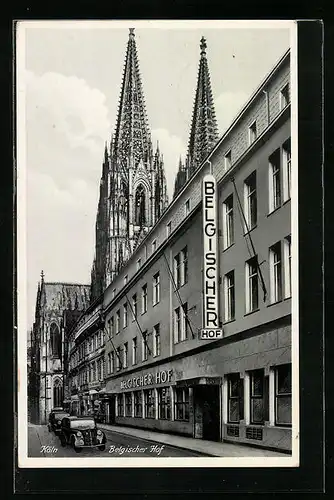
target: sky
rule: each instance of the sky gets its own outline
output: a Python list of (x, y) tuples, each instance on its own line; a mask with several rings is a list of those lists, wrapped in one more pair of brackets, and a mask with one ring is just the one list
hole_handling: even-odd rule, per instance
[(154, 147), (157, 140), (164, 157), (165, 169), (170, 200), (173, 194), (174, 181), (180, 157), (185, 158), (189, 136), (200, 54), (199, 43), (203, 35), (207, 41), (207, 55), (220, 137), (261, 82), (290, 46), (290, 31), (286, 24), (250, 23), (216, 22), (174, 23), (103, 22), (49, 23), (48, 22), (20, 23), (19, 36), (18, 50), (25, 57), (18, 57), (18, 86), (24, 89), (25, 103), (25, 164), (17, 167), (26, 169), (27, 311), (28, 328), (32, 327), (37, 286), (43, 268), (46, 281), (67, 282), (89, 284), (95, 244), (95, 221), (105, 140), (109, 141), (115, 127), (129, 27), (135, 27), (137, 49), (148, 118)]

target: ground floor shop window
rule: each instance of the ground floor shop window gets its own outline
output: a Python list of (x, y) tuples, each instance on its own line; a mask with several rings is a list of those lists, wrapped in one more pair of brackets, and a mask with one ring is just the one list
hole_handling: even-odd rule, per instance
[(262, 369), (250, 371), (250, 419), (252, 424), (264, 424), (265, 420), (269, 420), (269, 402), (268, 398), (269, 388), (269, 378), (264, 376), (264, 370)]
[(235, 374), (230, 374), (227, 379), (228, 385), (228, 423), (239, 423), (244, 417), (244, 398), (243, 379), (241, 379), (239, 373)]
[(123, 394), (119, 394), (117, 397), (117, 401), (118, 407), (117, 405), (118, 411), (118, 416), (124, 416), (124, 401)]
[(141, 391), (137, 391), (135, 392), (134, 393), (134, 416), (137, 417), (142, 417), (142, 393)]
[(170, 395), (170, 391), (169, 387), (164, 387), (166, 388), (159, 388), (158, 391), (158, 409), (159, 419), (170, 419), (171, 417), (171, 412)]
[(132, 394), (130, 393), (126, 393), (125, 396), (125, 416), (130, 417), (132, 416)]
[(175, 397), (174, 401), (175, 415), (175, 420), (180, 420), (189, 421), (189, 388), (176, 388), (174, 397)]
[(145, 417), (148, 418), (155, 418), (155, 393), (154, 389), (151, 389), (144, 391), (145, 397)]
[(292, 418), (292, 397), (291, 374), (291, 363), (286, 365), (282, 365), (277, 367), (275, 371), (275, 424), (285, 426), (291, 426)]

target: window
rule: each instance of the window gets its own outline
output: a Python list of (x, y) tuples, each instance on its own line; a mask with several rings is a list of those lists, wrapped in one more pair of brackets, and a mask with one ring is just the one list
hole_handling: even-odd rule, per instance
[(128, 344), (127, 341), (124, 345), (123, 356), (123, 366), (125, 369), (128, 365)]
[(280, 149), (277, 149), (269, 158), (269, 211), (271, 212), (281, 206), (281, 179), (280, 156)]
[(135, 293), (132, 297), (132, 320), (133, 322), (136, 318), (138, 313), (137, 306), (138, 305), (137, 300), (137, 294)]
[(275, 425), (283, 425), (290, 426), (292, 419), (292, 402), (291, 400), (292, 396), (291, 373), (291, 364), (286, 365), (282, 365), (277, 367), (275, 371)]
[(285, 202), (291, 198), (291, 141), (289, 138), (283, 145), (282, 153), (283, 173), (283, 201)]
[(123, 308), (123, 328), (126, 328), (128, 324), (128, 306), (127, 308), (128, 304), (126, 303), (124, 303)]
[(117, 347), (116, 352), (116, 369), (119, 370), (120, 370), (121, 366), (121, 360), (120, 355), (121, 357), (120, 348), (121, 347)]
[(177, 343), (180, 341), (181, 331), (181, 312), (180, 307), (177, 307), (174, 312), (174, 342)]
[(130, 417), (132, 416), (132, 396), (131, 392), (129, 393), (125, 393), (125, 416)]
[(185, 203), (185, 216), (188, 216), (190, 212), (190, 199), (188, 199)]
[(119, 334), (120, 330), (120, 311), (119, 309), (116, 313), (116, 334)]
[(189, 388), (176, 388), (174, 394), (174, 416), (175, 420), (189, 421)]
[(61, 336), (59, 328), (57, 324), (55, 323), (51, 323), (50, 329), (51, 349), (51, 353), (52, 357), (59, 358), (61, 357), (61, 349), (62, 351), (61, 342)]
[(181, 251), (181, 286), (182, 286), (187, 283), (188, 279), (188, 256), (187, 247), (184, 247)]
[(225, 275), (224, 284), (225, 309), (225, 321), (230, 321), (235, 319), (235, 289), (234, 270)]
[(251, 424), (264, 424), (264, 420), (269, 420), (269, 412), (268, 389), (269, 386), (268, 381), (269, 378), (264, 376), (264, 370), (262, 369), (250, 371), (250, 420)]
[(124, 401), (123, 394), (118, 394), (117, 397), (117, 405), (118, 403), (117, 412), (118, 416), (124, 416)]
[(179, 288), (181, 283), (181, 264), (180, 266), (181, 261), (180, 257), (180, 253), (178, 253), (174, 258), (174, 279), (176, 287)]
[(281, 249), (281, 242), (278, 242), (269, 249), (270, 276), (270, 285), (271, 299), (271, 303), (276, 303), (282, 299), (282, 272)]
[(140, 257), (137, 261), (137, 266), (136, 264), (137, 271), (140, 269), (141, 265), (141, 261)]
[(244, 197), (245, 207), (245, 216), (247, 227), (245, 228), (246, 232), (256, 226), (257, 222), (257, 205), (256, 182), (256, 172), (254, 171), (246, 180), (244, 186), (244, 193), (245, 199)]
[(187, 283), (188, 279), (188, 256), (187, 247), (184, 247), (174, 258), (174, 281), (177, 288)]
[(231, 165), (231, 150), (227, 152), (224, 157), (224, 167), (225, 171), (229, 169), (230, 169)]
[(174, 311), (174, 342), (177, 343), (187, 339), (188, 329), (187, 315), (188, 309), (187, 303), (183, 303), (183, 307), (177, 307)]
[(158, 418), (160, 419), (169, 420), (171, 417), (171, 410), (170, 395), (170, 391), (169, 387), (158, 388)]
[(169, 237), (171, 233), (171, 222), (169, 222), (166, 227), (167, 235), (167, 237)]
[(147, 331), (144, 331), (142, 335), (142, 361), (144, 361), (148, 359), (148, 340)]
[(152, 254), (155, 253), (156, 249), (156, 238), (152, 243)]
[(256, 119), (249, 127), (249, 144), (251, 144), (256, 140), (257, 136), (257, 128)]
[(111, 358), (110, 362), (111, 360), (110, 372), (113, 373), (115, 368), (115, 355), (113, 350), (111, 353)]
[(127, 283), (128, 281), (128, 277), (126, 274), (124, 277), (124, 287)]
[(160, 325), (158, 324), (153, 327), (153, 355), (155, 356), (159, 356), (160, 354), (161, 347), (160, 338)]
[(228, 394), (228, 423), (239, 423), (244, 417), (244, 396), (243, 379), (241, 379), (239, 374), (229, 374), (227, 378)]
[(137, 362), (137, 337), (136, 337), (132, 339), (132, 363), (134, 366)]
[(284, 240), (284, 292), (285, 298), (291, 297), (292, 290), (291, 289), (291, 237), (289, 234)]
[(160, 275), (161, 274), (157, 273), (153, 276), (153, 305), (156, 305), (160, 300)]
[(154, 389), (144, 390), (145, 404), (145, 418), (155, 418), (155, 391)]
[(233, 195), (230, 195), (223, 204), (223, 238), (224, 248), (228, 248), (230, 246), (234, 243), (234, 230), (233, 207)]
[(289, 104), (290, 100), (289, 84), (287, 84), (281, 89), (280, 94), (280, 109), (282, 110)]
[(246, 262), (246, 313), (254, 311), (258, 309), (258, 264), (257, 257), (253, 257)]
[(93, 362), (90, 366), (90, 377), (91, 381), (94, 381), (94, 367)]
[(142, 417), (142, 392), (140, 391), (135, 391), (134, 394), (134, 416), (137, 417)]
[(147, 310), (147, 285), (145, 284), (142, 288), (142, 314), (144, 314)]
[(110, 319), (109, 324), (110, 329), (109, 331), (111, 339), (114, 335), (114, 327), (115, 329), (114, 321), (114, 317), (113, 315)]

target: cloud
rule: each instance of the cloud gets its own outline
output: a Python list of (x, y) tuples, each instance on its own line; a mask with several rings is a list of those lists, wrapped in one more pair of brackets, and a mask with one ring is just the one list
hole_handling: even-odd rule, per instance
[(38, 76), (31, 72), (27, 72), (26, 79), (27, 117), (29, 126), (41, 115), (47, 113), (49, 119), (47, 125), (52, 128), (48, 132), (63, 133), (71, 148), (82, 147), (89, 149), (93, 154), (100, 152), (101, 143), (108, 135), (110, 128), (110, 123), (108, 117), (108, 110), (106, 106), (106, 96), (98, 89), (89, 87), (85, 80), (72, 76), (67, 76), (57, 73), (49, 72)]
[(243, 106), (246, 102), (249, 96), (247, 92), (239, 91), (234, 92), (230, 91), (221, 93), (215, 101), (215, 106), (217, 121), (218, 121), (219, 135), (222, 136), (239, 112)]
[(35, 298), (35, 287), (42, 268), (45, 272), (47, 281), (62, 281), (89, 282), (94, 249), (94, 233), (98, 194), (105, 140), (111, 134), (105, 95), (101, 91), (92, 88), (82, 79), (72, 76), (68, 77), (55, 73), (46, 73), (39, 76), (31, 72), (25, 73), (27, 166), (27, 200), (28, 302), (29, 316), (32, 317)]
[(152, 137), (154, 150), (156, 141), (159, 141), (159, 148), (164, 158), (164, 163), (169, 201), (171, 201), (173, 196), (175, 178), (178, 168), (180, 156), (182, 156), (183, 162), (186, 150), (186, 146), (180, 138), (170, 133), (167, 129), (160, 128), (152, 130)]

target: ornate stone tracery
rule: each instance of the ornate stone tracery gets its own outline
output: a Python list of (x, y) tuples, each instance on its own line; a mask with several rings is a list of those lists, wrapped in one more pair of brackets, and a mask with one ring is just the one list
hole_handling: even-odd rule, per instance
[(158, 146), (154, 155), (143, 94), (134, 30), (131, 28), (128, 40), (118, 112), (115, 130), (109, 148), (106, 144), (100, 187), (100, 193), (96, 223), (96, 241), (95, 256), (92, 269), (91, 294), (92, 301), (98, 297), (118, 273), (144, 235), (151, 229), (168, 205), (167, 187), (162, 156)]

